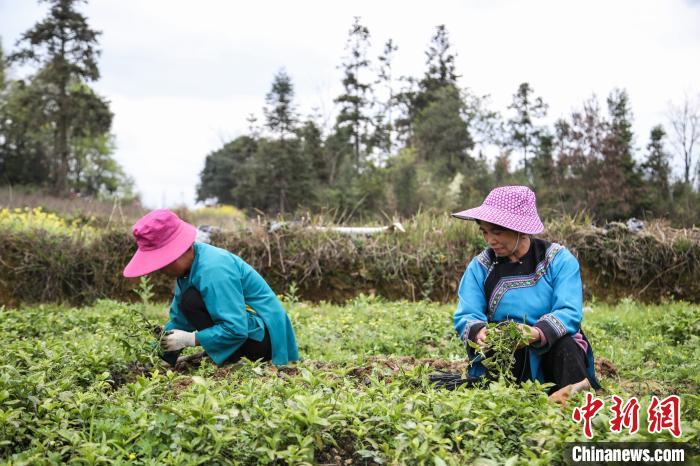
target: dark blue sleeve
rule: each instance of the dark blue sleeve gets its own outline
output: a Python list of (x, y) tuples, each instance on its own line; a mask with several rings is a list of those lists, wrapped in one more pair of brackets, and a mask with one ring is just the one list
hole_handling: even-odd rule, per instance
[(179, 303), (181, 292), (179, 285), (176, 283), (174, 295), (170, 308), (169, 315), (169, 319), (164, 328), (165, 331), (176, 329), (191, 332), (196, 329), (192, 326), (191, 326), (182, 313), (179, 307)]
[(487, 321), (486, 306), (487, 306), (484, 287), (484, 283), (486, 272), (485, 268), (474, 258), (467, 268), (460, 282), (458, 293), (458, 304), (454, 316), (454, 328), (466, 346), (468, 340), (474, 341), (475, 337), (479, 330), (485, 326)]

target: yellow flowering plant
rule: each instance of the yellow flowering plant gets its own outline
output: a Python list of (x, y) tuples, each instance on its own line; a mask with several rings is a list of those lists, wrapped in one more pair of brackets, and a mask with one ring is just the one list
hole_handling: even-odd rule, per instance
[(68, 221), (61, 217), (53, 213), (44, 211), (41, 207), (36, 207), (32, 208), (27, 207), (23, 208), (4, 208), (0, 209), (0, 228), (21, 231), (43, 230), (52, 234), (75, 237), (76, 238), (93, 239), (97, 234), (97, 230), (93, 227), (78, 219), (72, 221)]

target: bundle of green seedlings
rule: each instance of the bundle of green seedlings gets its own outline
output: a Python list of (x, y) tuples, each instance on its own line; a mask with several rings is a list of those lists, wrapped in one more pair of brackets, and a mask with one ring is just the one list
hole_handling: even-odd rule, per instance
[(496, 323), (488, 323), (486, 327), (487, 334), (486, 343), (483, 347), (469, 339), (468, 343), (475, 353), (471, 363), (481, 362), (487, 370), (487, 376), (482, 378), (464, 377), (460, 374), (444, 373), (430, 375), (430, 381), (440, 388), (454, 389), (462, 385), (473, 386), (482, 385), (491, 380), (504, 381), (507, 385), (515, 382), (512, 369), (516, 362), (515, 355), (517, 349), (527, 344), (529, 338), (524, 333), (520, 325), (512, 321), (504, 321)]
[(520, 325), (512, 321), (505, 321), (497, 323), (488, 323), (486, 345), (482, 347), (472, 341), (468, 341), (470, 346), (481, 359), (481, 362), (493, 378), (504, 379), (510, 382), (514, 381), (514, 377), (512, 373), (512, 369), (515, 363), (515, 351), (528, 343), (528, 337), (524, 333)]

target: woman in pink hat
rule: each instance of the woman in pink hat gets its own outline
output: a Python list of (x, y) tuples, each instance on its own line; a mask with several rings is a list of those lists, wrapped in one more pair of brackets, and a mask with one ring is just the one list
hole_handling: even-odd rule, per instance
[(458, 307), (454, 315), (454, 325), (473, 361), (469, 375), (475, 377), (486, 375), (486, 370), (467, 342), (471, 341), (483, 347), (488, 345), (489, 335), (486, 326), (487, 322), (515, 321), (522, 324), (521, 328), (529, 340), (529, 345), (516, 351), (516, 363), (513, 370), (516, 381), (537, 380), (554, 384), (551, 398), (563, 402), (574, 392), (599, 387), (594, 374), (593, 351), (581, 329), (582, 313), (582, 285), (578, 261), (565, 247), (532, 236), (545, 230), (537, 211), (535, 194), (525, 186), (506, 186), (492, 190), (481, 206), (452, 214), (456, 218), (476, 221), (488, 247), (470, 262), (460, 282)]
[(138, 249), (124, 270), (124, 277), (137, 277), (159, 271), (176, 280), (175, 294), (170, 309), (170, 321), (165, 325), (166, 334), (161, 343), (166, 354), (164, 359), (173, 365), (183, 347), (201, 346), (217, 365), (237, 361), (244, 357), (253, 360), (261, 359), (280, 366), (299, 359), (294, 332), (290, 320), (276, 295), (264, 280), (249, 264), (230, 252), (204, 243), (195, 242), (196, 228), (182, 220), (170, 210), (162, 209), (151, 212), (140, 219), (132, 228)]

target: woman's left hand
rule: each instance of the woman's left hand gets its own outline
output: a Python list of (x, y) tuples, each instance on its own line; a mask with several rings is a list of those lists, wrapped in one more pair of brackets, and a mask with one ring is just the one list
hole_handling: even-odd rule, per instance
[(187, 347), (196, 345), (196, 340), (195, 333), (175, 329), (166, 333), (161, 340), (161, 347), (166, 351), (170, 352), (179, 350)]
[(524, 324), (518, 324), (522, 333), (527, 339), (527, 345), (530, 345), (539, 341), (540, 339), (540, 334), (538, 330), (534, 327)]

